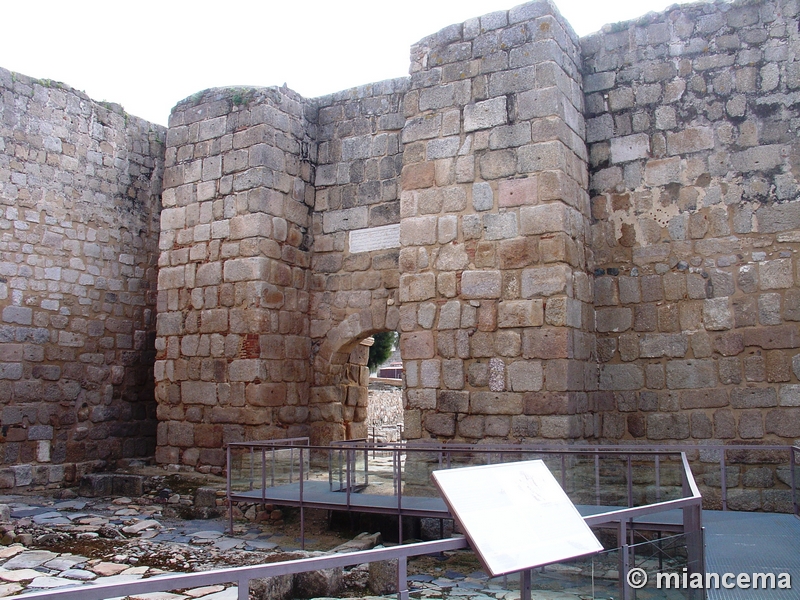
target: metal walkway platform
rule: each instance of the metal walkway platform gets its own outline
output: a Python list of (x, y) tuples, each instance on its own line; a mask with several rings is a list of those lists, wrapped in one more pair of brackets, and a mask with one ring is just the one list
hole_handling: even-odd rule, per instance
[(398, 507), (398, 497), (394, 495), (386, 495), (355, 493), (348, 494), (344, 491), (331, 491), (328, 482), (304, 480), (302, 502), (300, 495), (300, 485), (296, 483), (280, 485), (259, 490), (231, 493), (230, 497), (233, 502), (255, 502), (288, 506), (302, 506), (309, 508), (390, 514), (401, 513), (406, 516), (441, 518), (451, 518), (442, 498), (435, 497), (402, 496)]
[[(403, 495), (398, 506), (398, 497), (394, 495), (384, 495), (354, 492), (349, 495), (342, 491), (331, 491), (327, 482), (309, 480), (304, 481), (302, 503), (300, 499), (300, 483), (286, 484), (258, 490), (231, 492), (232, 502), (254, 502), (284, 506), (288, 506), (334, 510), (374, 513), (443, 519), (453, 518), (441, 497), (426, 497)], [(635, 518), (634, 523), (643, 526), (650, 525), (665, 529), (680, 528), (683, 516), (681, 510), (672, 510)], [(582, 516), (598, 515), (618, 510), (623, 507), (616, 506), (576, 505)]]
[(780, 573), (785, 572), (791, 574), (792, 590), (708, 589), (708, 600), (779, 600), (800, 598), (800, 519), (792, 515), (784, 514), (729, 511), (703, 511), (703, 524), (705, 528), (706, 556), (706, 571), (710, 573), (775, 573), (776, 577)]

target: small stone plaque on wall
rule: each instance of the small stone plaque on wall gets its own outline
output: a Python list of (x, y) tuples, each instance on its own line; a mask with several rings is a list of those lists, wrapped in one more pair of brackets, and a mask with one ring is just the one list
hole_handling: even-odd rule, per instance
[(392, 248), (400, 247), (399, 232), (399, 224), (389, 225), (351, 231), (349, 237), (349, 247), (350, 253), (357, 253)]

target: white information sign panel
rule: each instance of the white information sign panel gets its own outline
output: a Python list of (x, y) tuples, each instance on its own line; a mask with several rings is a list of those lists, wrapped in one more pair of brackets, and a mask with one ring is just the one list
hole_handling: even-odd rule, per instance
[(432, 477), (452, 514), (458, 520), (485, 567), (493, 577), (602, 551), (602, 546), (542, 460), (529, 461), (434, 471)]
[(389, 225), (351, 231), (349, 235), (349, 249), (350, 253), (357, 253), (383, 249), (400, 247), (399, 234), (399, 224)]

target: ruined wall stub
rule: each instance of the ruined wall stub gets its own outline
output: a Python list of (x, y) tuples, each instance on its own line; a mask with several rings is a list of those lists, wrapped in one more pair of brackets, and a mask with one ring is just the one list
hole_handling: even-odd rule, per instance
[(314, 189), (310, 185), (314, 147), (309, 141), (314, 125), (307, 120), (303, 100), (288, 89), (269, 88), (256, 90), (210, 90), (183, 101), (172, 112), (168, 134), (160, 245), (157, 357), (155, 373), (159, 423), (157, 461), (219, 472), (225, 463), (224, 443), (247, 439), (264, 439), (307, 434), (310, 363), (309, 315), (310, 215)]
[(94, 102), (83, 93), (51, 80), (39, 80), (0, 69), (0, 426), (0, 489), (72, 485), (87, 471), (118, 466), (130, 459), (151, 457), (154, 452), (156, 420), (152, 378), (159, 201), (163, 163), (165, 129), (128, 115), (119, 106)]
[(587, 391), (596, 388), (591, 285), (586, 271), (589, 207), (579, 49), (576, 36), (549, 2), (537, 2), (451, 26), (412, 47), (411, 90), (406, 94), (401, 204), (400, 303), (401, 350), (406, 370), (405, 437), (480, 440), (568, 439), (594, 435), (594, 419), (589, 411)]

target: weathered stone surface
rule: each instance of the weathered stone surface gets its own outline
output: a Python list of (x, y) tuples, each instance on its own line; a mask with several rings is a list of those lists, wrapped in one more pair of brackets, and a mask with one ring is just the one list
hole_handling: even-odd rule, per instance
[[(165, 131), (74, 92), (0, 70), (4, 117), (15, 136), (0, 136), (1, 227), (7, 234), (0, 269), (0, 390), (7, 468), (0, 475), (2, 488), (77, 482), (99, 456), (110, 465), (155, 455), (159, 463), (223, 473), (223, 444), (231, 440), (309, 434), (320, 444), (364, 431), (366, 372), (360, 340), (382, 330), (398, 331), (406, 369), (407, 437), (587, 438), (720, 439), (786, 438), (797, 401), (800, 298), (795, 289), (800, 222), (791, 99), (800, 87), (799, 72), (787, 51), (795, 10), (768, 0), (762, 7), (686, 6), (576, 40), (546, 2), (498, 12), (444, 30), (413, 47), (411, 76), (309, 100), (283, 88), (206, 91), (178, 104)], [(594, 393), (572, 397), (575, 413), (526, 414), (529, 394)]]

